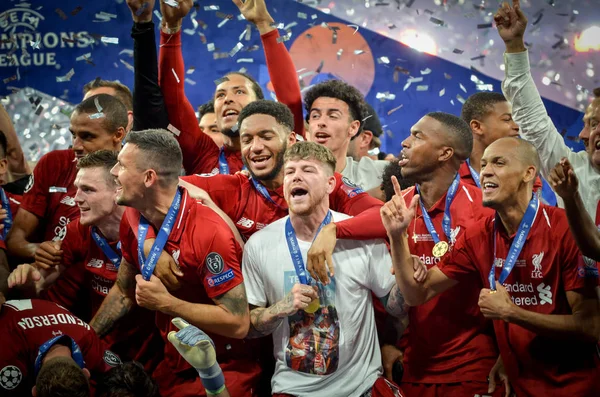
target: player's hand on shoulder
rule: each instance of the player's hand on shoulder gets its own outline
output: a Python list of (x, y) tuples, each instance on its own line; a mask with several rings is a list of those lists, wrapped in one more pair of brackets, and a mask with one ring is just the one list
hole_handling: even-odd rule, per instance
[(16, 267), (10, 274), (8, 278), (8, 288), (17, 288), (25, 286), (32, 286), (35, 282), (40, 281), (41, 277), (41, 273), (39, 271), (34, 265), (30, 264), (21, 264)]
[(53, 268), (61, 264), (63, 252), (61, 248), (62, 240), (56, 241), (46, 241), (40, 244), (36, 250), (34, 256), (36, 266), (42, 269), (48, 269)]

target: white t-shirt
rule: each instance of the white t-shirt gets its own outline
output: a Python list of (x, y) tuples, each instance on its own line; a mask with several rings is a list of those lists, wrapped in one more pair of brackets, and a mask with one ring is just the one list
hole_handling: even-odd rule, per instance
[(374, 160), (364, 155), (358, 162), (351, 157), (346, 157), (346, 165), (341, 174), (356, 184), (361, 186), (365, 192), (381, 185), (382, 181), (383, 172), (385, 168), (389, 163), (389, 161), (381, 160)]
[[(392, 265), (391, 258), (383, 240), (356, 241), (352, 240), (339, 240), (334, 251), (335, 276), (327, 286), (319, 285), (320, 309), (312, 315), (302, 311), (284, 320), (273, 333), (274, 355), (277, 361), (272, 383), (273, 393), (286, 393), (298, 396), (359, 396), (370, 389), (382, 372), (380, 351), (375, 322), (371, 291), (378, 297), (386, 297), (396, 282), (390, 271)], [(249, 304), (267, 308), (282, 299), (298, 281), (285, 236), (285, 225), (289, 216), (269, 225), (252, 236), (245, 246), (242, 267)], [(304, 263), (311, 243), (298, 240)], [(332, 211), (333, 221), (348, 219), (346, 215)]]

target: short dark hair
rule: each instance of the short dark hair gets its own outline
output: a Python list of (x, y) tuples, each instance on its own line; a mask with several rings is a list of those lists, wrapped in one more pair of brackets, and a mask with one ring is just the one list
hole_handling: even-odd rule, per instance
[(362, 93), (355, 87), (340, 80), (331, 79), (317, 84), (310, 88), (306, 93), (304, 99), (305, 109), (309, 115), (312, 107), (315, 100), (321, 97), (327, 97), (339, 99), (347, 104), (353, 121), (358, 120), (360, 124), (357, 135), (362, 131), (363, 121), (368, 113)]
[(507, 102), (507, 100), (503, 94), (494, 92), (478, 92), (468, 97), (463, 106), (461, 112), (461, 117), (468, 125), (473, 120), (477, 120), (482, 121), (489, 113), (494, 105), (498, 103)]
[(133, 99), (132, 94), (129, 88), (125, 85), (117, 81), (102, 80), (98, 77), (84, 85), (83, 92), (85, 96), (90, 90), (98, 88), (111, 88), (115, 90), (115, 96), (121, 101), (128, 111), (133, 111)]
[(129, 120), (127, 110), (121, 101), (115, 97), (107, 94), (97, 94), (86, 99), (75, 107), (74, 112), (91, 115), (93, 114), (100, 113), (96, 104), (96, 100), (101, 108), (101, 112), (105, 116), (101, 118), (104, 127), (108, 132), (112, 133), (116, 132), (119, 128), (127, 128)]
[(127, 362), (109, 370), (102, 378), (98, 385), (96, 392), (96, 397), (159, 397), (160, 395), (156, 384), (139, 363), (133, 362)]
[(425, 115), (434, 119), (441, 123), (450, 141), (447, 143), (452, 147), (457, 158), (461, 161), (465, 161), (470, 156), (473, 145), (473, 138), (471, 130), (468, 124), (460, 118), (451, 114), (443, 112), (431, 112)]
[(362, 120), (363, 130), (371, 131), (374, 137), (379, 137), (383, 132), (382, 126), (376, 111), (369, 103), (365, 102), (365, 105), (367, 112), (364, 119)]
[(394, 161), (390, 161), (388, 165), (384, 169), (382, 176), (381, 190), (384, 192), (386, 202), (390, 201), (395, 194), (395, 192), (392, 181), (391, 177), (396, 176), (402, 190), (407, 189), (415, 184), (403, 178), (401, 173), (402, 167), (399, 166), (398, 160)]
[(248, 73), (236, 71), (233, 71), (228, 73), (223, 77), (226, 77), (230, 75), (239, 75), (245, 78), (251, 82), (251, 87), (257, 99), (264, 99), (264, 95), (262, 89), (256, 80), (250, 75)]
[(81, 158), (77, 163), (77, 169), (99, 168), (103, 168), (106, 174), (106, 178), (110, 185), (115, 185), (115, 179), (110, 173), (111, 170), (117, 162), (118, 152), (107, 150), (98, 150), (98, 151), (90, 153)]
[(593, 95), (594, 93), (595, 98), (600, 98), (600, 87), (598, 87), (593, 90)]
[(261, 100), (253, 101), (244, 107), (241, 111), (238, 117), (238, 127), (241, 125), (245, 118), (249, 117), (255, 114), (262, 114), (274, 117), (277, 123), (285, 127), (290, 132), (294, 130), (294, 118), (290, 109), (285, 105), (278, 102), (263, 99)]
[(69, 357), (55, 357), (45, 362), (41, 368), (36, 380), (36, 389), (38, 397), (85, 397), (90, 396), (90, 388), (88, 380), (80, 367)]
[(310, 159), (317, 160), (330, 169), (332, 176), (336, 168), (336, 160), (331, 150), (324, 146), (314, 142), (300, 141), (290, 146), (286, 151), (284, 157), (284, 163), (286, 163), (290, 160), (308, 160)]
[(182, 151), (177, 141), (169, 131), (161, 129), (148, 129), (150, 130), (134, 131), (127, 134), (125, 141), (126, 144), (134, 145), (144, 154), (135, 159), (138, 169), (153, 169), (168, 182), (177, 182), (181, 172), (182, 162)]
[(0, 132), (0, 159), (4, 159), (7, 155), (7, 151), (8, 147), (7, 139), (3, 131), (1, 129)]
[(198, 110), (199, 116), (199, 121), (205, 115), (211, 113), (215, 113), (214, 105), (214, 101), (210, 100), (204, 104), (200, 106), (199, 106)]

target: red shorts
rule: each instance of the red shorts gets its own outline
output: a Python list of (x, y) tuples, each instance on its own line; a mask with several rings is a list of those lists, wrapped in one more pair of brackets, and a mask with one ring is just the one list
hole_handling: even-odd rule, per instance
[(486, 396), (500, 397), (504, 396), (504, 386), (501, 381), (497, 381), (495, 390), (492, 394), (488, 393), (488, 382), (472, 382), (466, 382), (446, 384), (402, 383), (401, 385), (406, 397), (463, 397)]
[[(406, 393), (404, 395), (398, 386), (392, 382), (380, 376), (373, 386), (371, 390), (371, 397), (406, 397)], [(274, 393), (272, 397), (294, 397), (293, 395), (282, 393)]]
[[(191, 368), (188, 370), (176, 373), (163, 361), (159, 365), (152, 375), (159, 388), (160, 393), (162, 397), (191, 397), (206, 396), (204, 388), (196, 370)], [(232, 397), (243, 396), (256, 396), (261, 371), (258, 363), (254, 363), (246, 360), (238, 360), (238, 361), (220, 364), (225, 378), (225, 383)]]

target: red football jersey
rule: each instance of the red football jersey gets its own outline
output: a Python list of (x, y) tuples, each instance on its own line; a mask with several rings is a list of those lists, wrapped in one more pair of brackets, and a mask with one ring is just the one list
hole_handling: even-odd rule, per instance
[[(180, 267), (184, 275), (181, 289), (171, 293), (178, 298), (188, 302), (213, 305), (213, 299), (225, 293), (243, 282), (243, 278), (240, 266), (242, 251), (226, 223), (212, 210), (190, 197), (184, 189), (180, 209), (164, 250), (171, 255)], [(214, 342), (218, 359), (225, 375), (231, 395), (248, 395), (247, 383), (240, 379), (258, 381), (260, 368), (247, 347), (245, 341), (228, 338), (207, 332)], [(156, 311), (156, 323), (165, 342), (164, 359), (154, 372), (163, 373), (168, 372), (171, 379), (164, 382), (172, 382), (181, 373), (191, 368), (167, 339), (168, 332), (178, 330), (171, 323), (172, 316)], [(139, 267), (136, 235), (140, 213), (129, 207), (122, 219), (120, 235), (122, 244), (122, 253), (125, 260)], [(190, 393), (198, 393), (201, 381), (195, 376), (193, 390), (183, 383), (174, 391), (169, 389), (172, 394), (181, 395), (187, 387)], [(244, 371), (230, 377), (227, 372), (231, 368), (236, 368), (238, 372), (242, 366)], [(172, 385), (157, 381), (163, 392)], [(182, 373), (181, 378), (190, 377)]]
[(40, 241), (59, 240), (63, 238), (68, 223), (79, 218), (80, 214), (74, 198), (76, 193), (74, 182), (77, 172), (75, 156), (73, 150), (56, 150), (43, 155), (34, 169), (32, 177), (25, 191), (20, 207), (37, 216), (40, 220)]
[[(402, 382), (417, 383), (450, 383), (485, 380), (498, 356), (491, 322), (485, 320), (477, 304), (478, 288), (453, 288), (437, 296), (426, 303), (409, 309), (409, 326), (399, 345), (405, 348), (405, 372)], [(448, 241), (450, 245), (476, 222), (491, 211), (482, 207), (482, 193), (478, 188), (461, 182), (455, 197), (450, 207), (451, 225), (451, 241), (445, 236), (442, 225), (445, 210), (446, 194), (427, 211), (441, 240)], [(433, 267), (440, 259), (433, 256), (434, 241), (425, 224), (420, 206), (417, 206), (416, 216), (409, 226), (407, 233), (411, 253), (420, 257), (421, 261), (429, 268)], [(404, 198), (408, 206), (415, 193), (415, 187), (405, 190)], [(472, 282), (477, 282), (478, 276), (474, 274)]]
[[(86, 320), (94, 317), (101, 304), (116, 280), (118, 270), (92, 238), (90, 227), (81, 225), (77, 220), (67, 225), (66, 234), (61, 247), (63, 251), (63, 258), (62, 263), (66, 268), (58, 279), (41, 296), (59, 304), (72, 311), (85, 307), (88, 310)], [(146, 369), (152, 370), (162, 358), (163, 342), (154, 324), (154, 313), (146, 309), (136, 306), (127, 316), (117, 323), (113, 330), (102, 339), (109, 349), (116, 353), (124, 360), (134, 360), (143, 364)], [(119, 252), (116, 247), (118, 242), (113, 241), (108, 244), (115, 252)]]
[[(576, 291), (590, 297), (595, 297), (596, 274), (586, 268), (582, 256), (571, 235), (564, 210), (541, 204), (524, 246), (513, 269), (504, 284), (514, 303), (523, 309), (543, 314), (572, 314), (566, 296), (566, 291)], [(575, 338), (554, 338), (534, 333), (520, 326), (498, 320), (493, 322), (498, 345), (508, 375), (516, 394), (525, 396), (544, 395), (572, 397), (588, 397), (597, 396), (600, 389), (600, 363), (596, 344), (580, 341)], [(450, 278), (460, 281), (460, 285), (454, 288), (479, 290), (483, 287), (489, 288), (488, 277), (493, 265), (497, 281), (504, 264), (505, 259), (515, 236), (508, 236), (501, 223), (497, 225), (496, 243), (496, 255), (494, 255), (494, 216), (488, 216), (470, 228), (460, 237), (451, 253), (438, 265), (441, 271)], [(478, 298), (473, 296), (473, 303), (477, 304)], [(476, 283), (473, 279), (473, 275), (479, 276)]]
[(0, 339), (3, 343), (0, 353), (0, 396), (22, 396), (31, 395), (31, 390), (35, 383), (34, 364), (40, 346), (49, 339), (59, 335), (69, 335), (79, 346), (84, 356), (85, 366), (92, 374), (93, 378), (99, 374), (104, 372), (120, 362), (116, 356), (106, 349), (89, 325), (66, 310), (52, 302), (34, 299), (35, 300), (14, 300), (5, 302), (0, 308)]
[[(266, 199), (257, 190), (250, 179), (243, 175), (214, 175), (210, 176), (194, 175), (183, 177), (182, 179), (208, 192), (215, 204), (225, 212), (236, 225), (241, 235), (246, 239), (259, 230), (271, 223), (288, 215), (288, 207), (283, 194), (283, 185), (275, 190), (268, 190), (271, 200)], [(382, 202), (370, 196), (338, 173), (335, 173), (336, 183), (334, 190), (329, 196), (331, 210), (354, 216), (369, 208), (382, 206)], [(353, 221), (350, 219), (343, 222), (347, 223)]]

